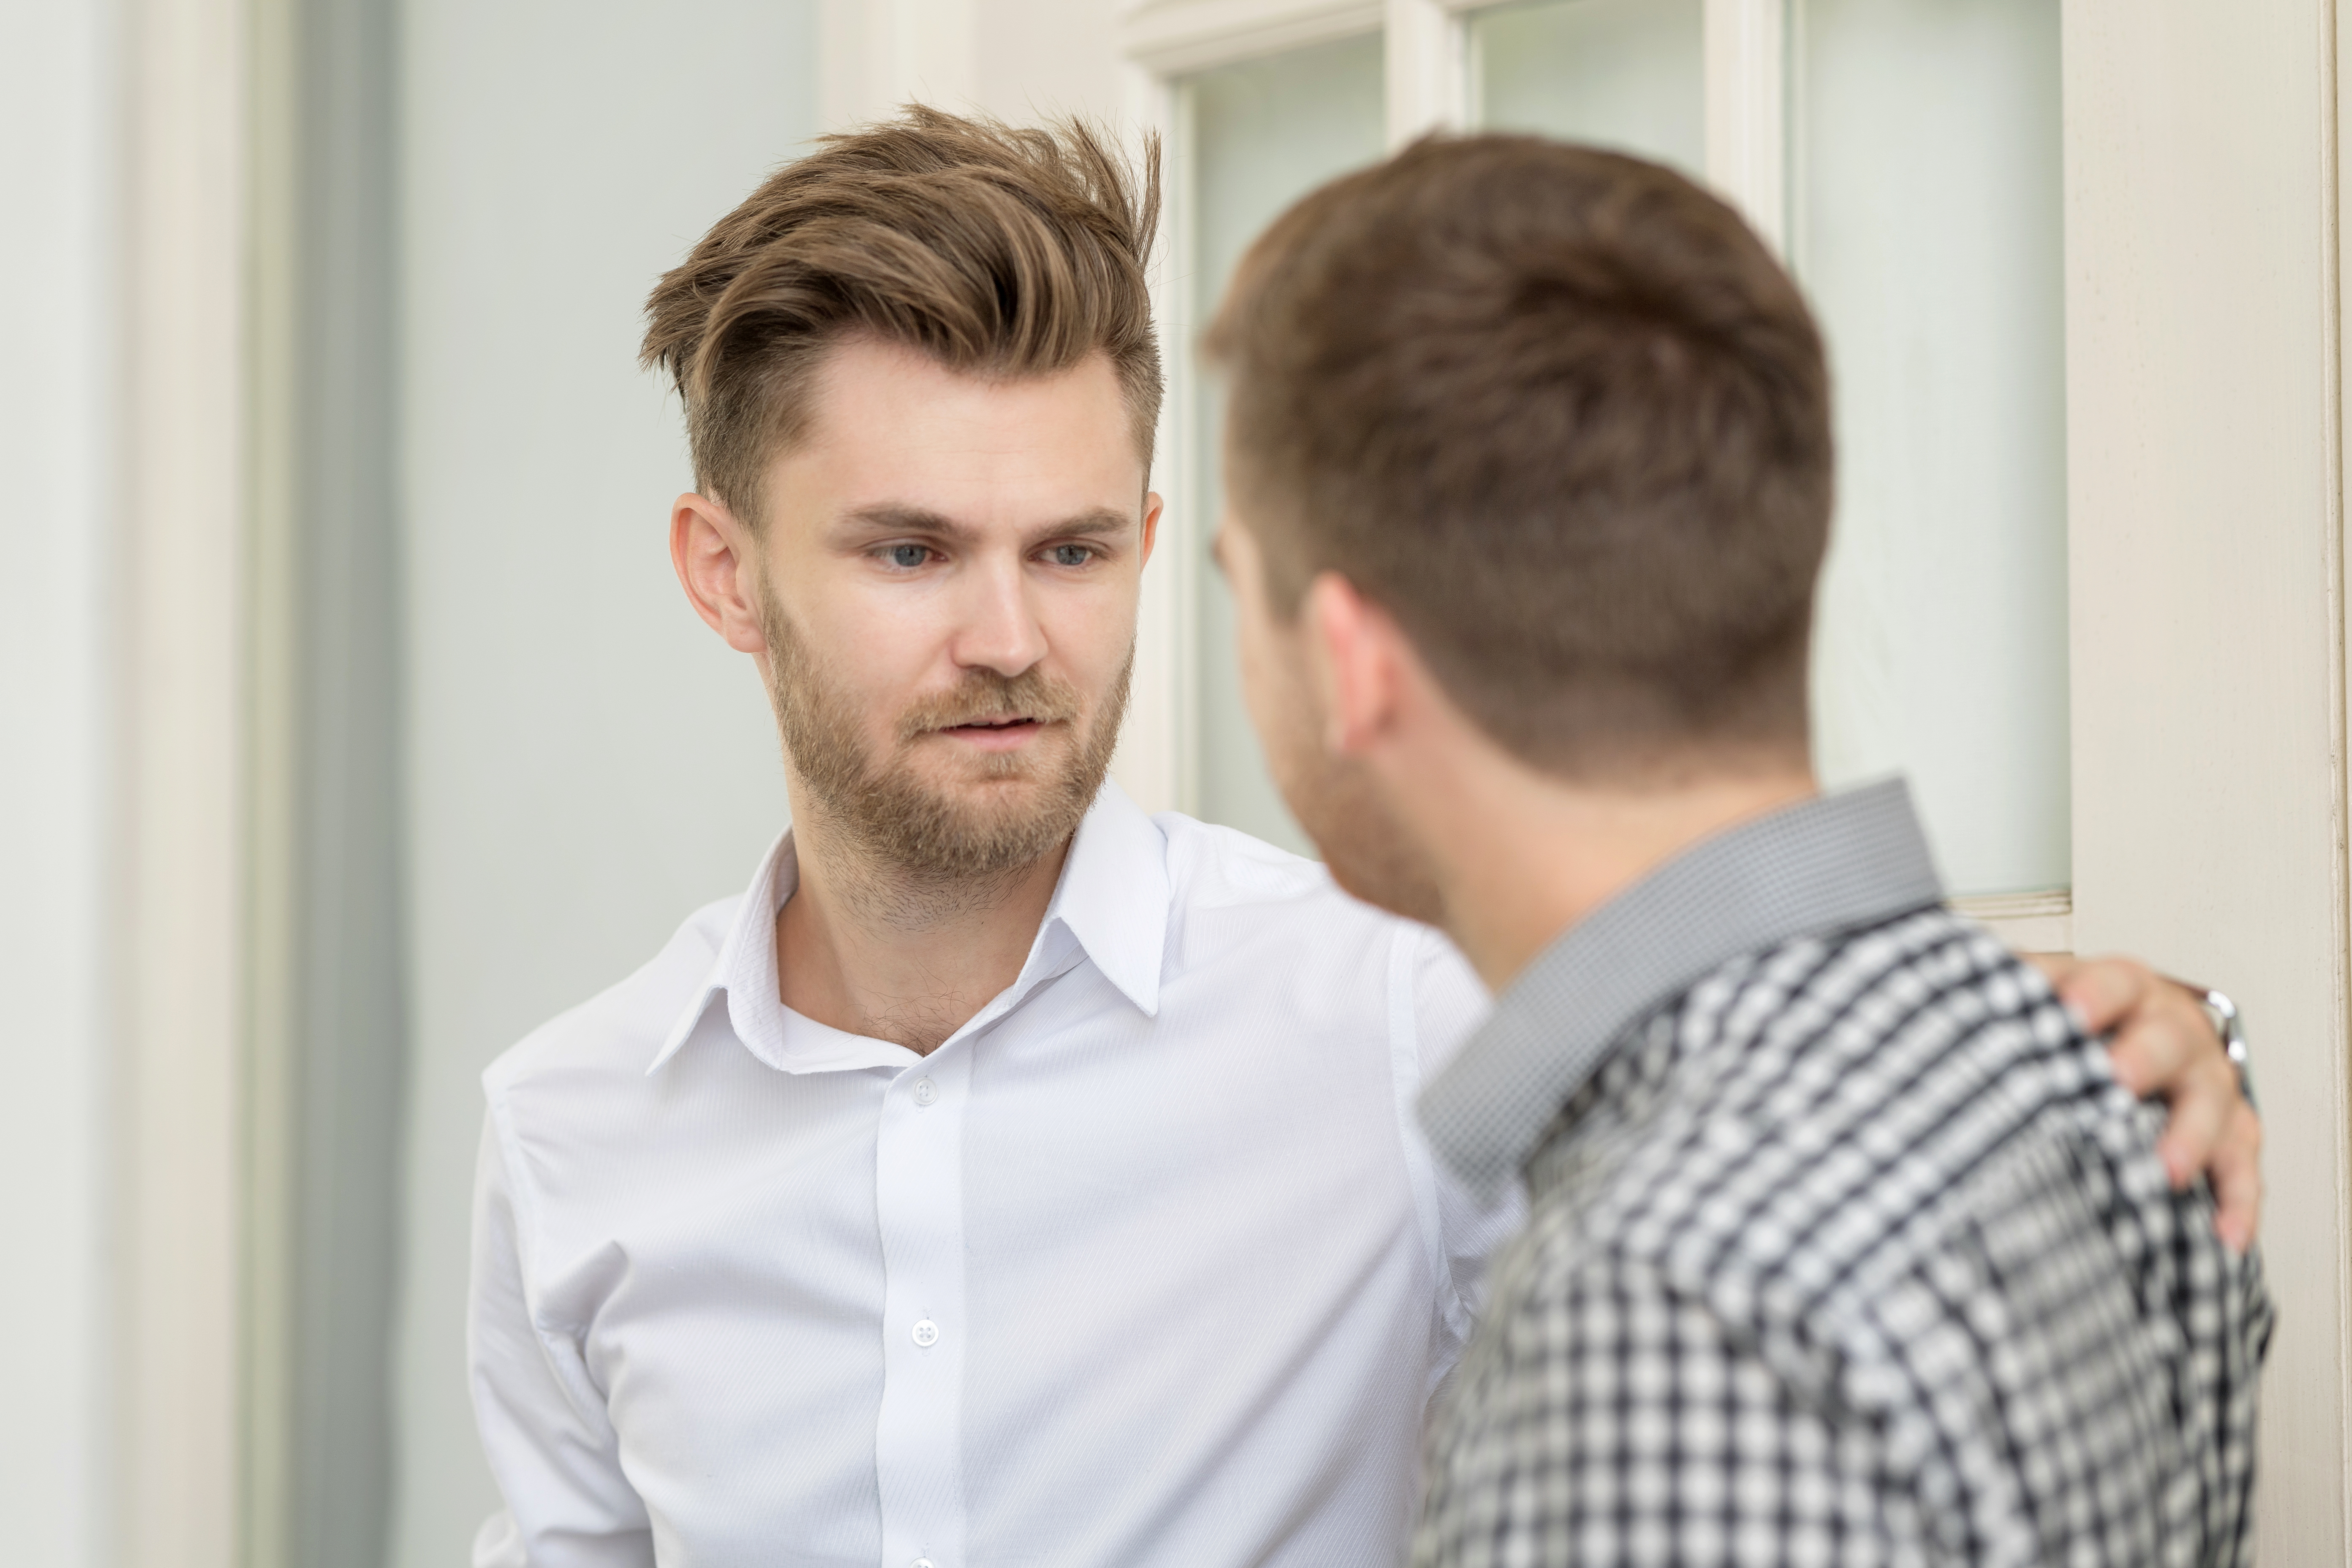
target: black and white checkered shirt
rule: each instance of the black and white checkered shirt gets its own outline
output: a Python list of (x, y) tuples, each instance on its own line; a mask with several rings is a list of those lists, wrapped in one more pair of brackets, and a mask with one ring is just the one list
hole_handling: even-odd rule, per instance
[(1904, 786), (1895, 783), (1811, 802), (1732, 830), (1681, 856), (1570, 931), (1528, 969), (1422, 1104), (1436, 1148), (1469, 1182), (1491, 1189), (1525, 1169), (1531, 1219), (1496, 1276), (1486, 1319), (1434, 1419), (1416, 1568), (1644, 1564), (2231, 1564), (2247, 1560), (2257, 1377), (2272, 1321), (2258, 1264), (2218, 1241), (2205, 1187), (2174, 1194), (2154, 1151), (2161, 1113), (2133, 1101), (2036, 973), (1946, 909)]

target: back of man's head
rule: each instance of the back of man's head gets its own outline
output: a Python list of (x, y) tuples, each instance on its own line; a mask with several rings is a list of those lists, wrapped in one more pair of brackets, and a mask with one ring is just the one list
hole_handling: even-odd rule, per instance
[(1433, 139), (1317, 192), (1280, 219), (1247, 255), (1207, 342), (1230, 376), (1229, 486), (1262, 551), (1272, 610), (1287, 619), (1314, 575), (1333, 570), (1394, 615), (1447, 693), (1479, 727), (1527, 763), (1572, 778), (1624, 779), (1701, 757), (1802, 764), (1811, 595), (1832, 510), (1829, 383), (1818, 331), (1790, 278), (1731, 209), (1676, 174), (1629, 157), (1528, 138)]
[(683, 398), (698, 486), (758, 526), (761, 478), (778, 452), (808, 428), (810, 384), (828, 347), (858, 336), (915, 347), (952, 370), (1013, 378), (1066, 370), (1097, 352), (1109, 357), (1127, 396), (1132, 428), (1148, 468), (1163, 382), (1145, 273), (1160, 205), (1158, 144), (1148, 144), (1139, 180), (1103, 134), (1079, 121), (1024, 129), (912, 105), (897, 120), (823, 139), (816, 152), (779, 170), (708, 233), (650, 296), (642, 360), (672, 377)]

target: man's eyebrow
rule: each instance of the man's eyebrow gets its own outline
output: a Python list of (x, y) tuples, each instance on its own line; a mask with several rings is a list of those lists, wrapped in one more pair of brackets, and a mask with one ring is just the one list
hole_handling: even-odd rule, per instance
[(1063, 537), (1068, 536), (1095, 537), (1129, 531), (1139, 525), (1135, 517), (1108, 509), (1097, 509), (1087, 511), (1039, 531), (1040, 536)]
[(883, 503), (854, 510), (841, 516), (836, 526), (881, 532), (901, 531), (948, 538), (959, 541), (969, 539), (971, 530), (946, 516), (925, 508), (892, 503)]
[[(969, 542), (975, 531), (951, 518), (926, 508), (883, 502), (844, 513), (836, 526), (881, 532), (901, 532), (931, 536), (959, 542)], [(1108, 508), (1096, 508), (1026, 531), (1033, 540), (1070, 537), (1101, 537), (1133, 531), (1138, 525), (1136, 518)]]

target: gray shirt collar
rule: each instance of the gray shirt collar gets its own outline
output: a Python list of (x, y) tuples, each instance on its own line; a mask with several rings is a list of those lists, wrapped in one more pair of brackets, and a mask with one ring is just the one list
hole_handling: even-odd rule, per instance
[(1572, 927), (1529, 963), (1499, 999), (1492, 1016), (1420, 1098), (1420, 1116), (1437, 1152), (1480, 1195), (1491, 1195), (1526, 1163), (1562, 1105), (1596, 1072), (1627, 1029), (1730, 960), (1804, 935), (1866, 925), (1942, 900), (1942, 889), (1904, 782), (1895, 779), (1787, 807), (1709, 837), (1666, 862)]

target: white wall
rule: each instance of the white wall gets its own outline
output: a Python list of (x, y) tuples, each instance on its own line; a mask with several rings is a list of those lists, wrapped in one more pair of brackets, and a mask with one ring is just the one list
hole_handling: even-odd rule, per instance
[(535, 1024), (619, 979), (652, 954), (693, 907), (740, 890), (785, 811), (770, 721), (751, 667), (706, 631), (683, 601), (667, 558), (667, 510), (690, 480), (676, 407), (635, 365), (642, 302), (656, 277), (814, 127), (814, 6), (794, 1), (413, 0), (403, 37), (404, 419), (412, 993), (404, 1274), (397, 1356), (398, 1473), (392, 1562), (404, 1568), (448, 1568), (495, 1501), (466, 1403), (462, 1318), (469, 1190), (480, 1111), (478, 1072)]
[(1016, 121), (1050, 114), (1083, 114), (1113, 121), (1131, 109), (1123, 93), (1117, 23), (1121, 5), (1115, 0), (971, 0), (974, 8), (972, 88), (975, 101), (989, 111)]
[(9, 1415), (0, 1430), (0, 1506), (9, 1561), (75, 1568), (100, 1562), (103, 1539), (107, 1205), (103, 1133), (109, 1038), (101, 983), (109, 768), (106, 579), (111, 519), (115, 255), (114, 19), (108, 6), (15, 5), (0, 11), (0, 189), (8, 193), (8, 221), (0, 229), (0, 1066), (8, 1084), (0, 1104), (0, 1380)]
[(1128, 110), (1118, 37), (1120, 0), (822, 0), (822, 34), (825, 62), (818, 100), (822, 117), (829, 128), (882, 116), (905, 100), (919, 100), (959, 111), (978, 108), (1016, 122), (1072, 112), (1112, 120)]

